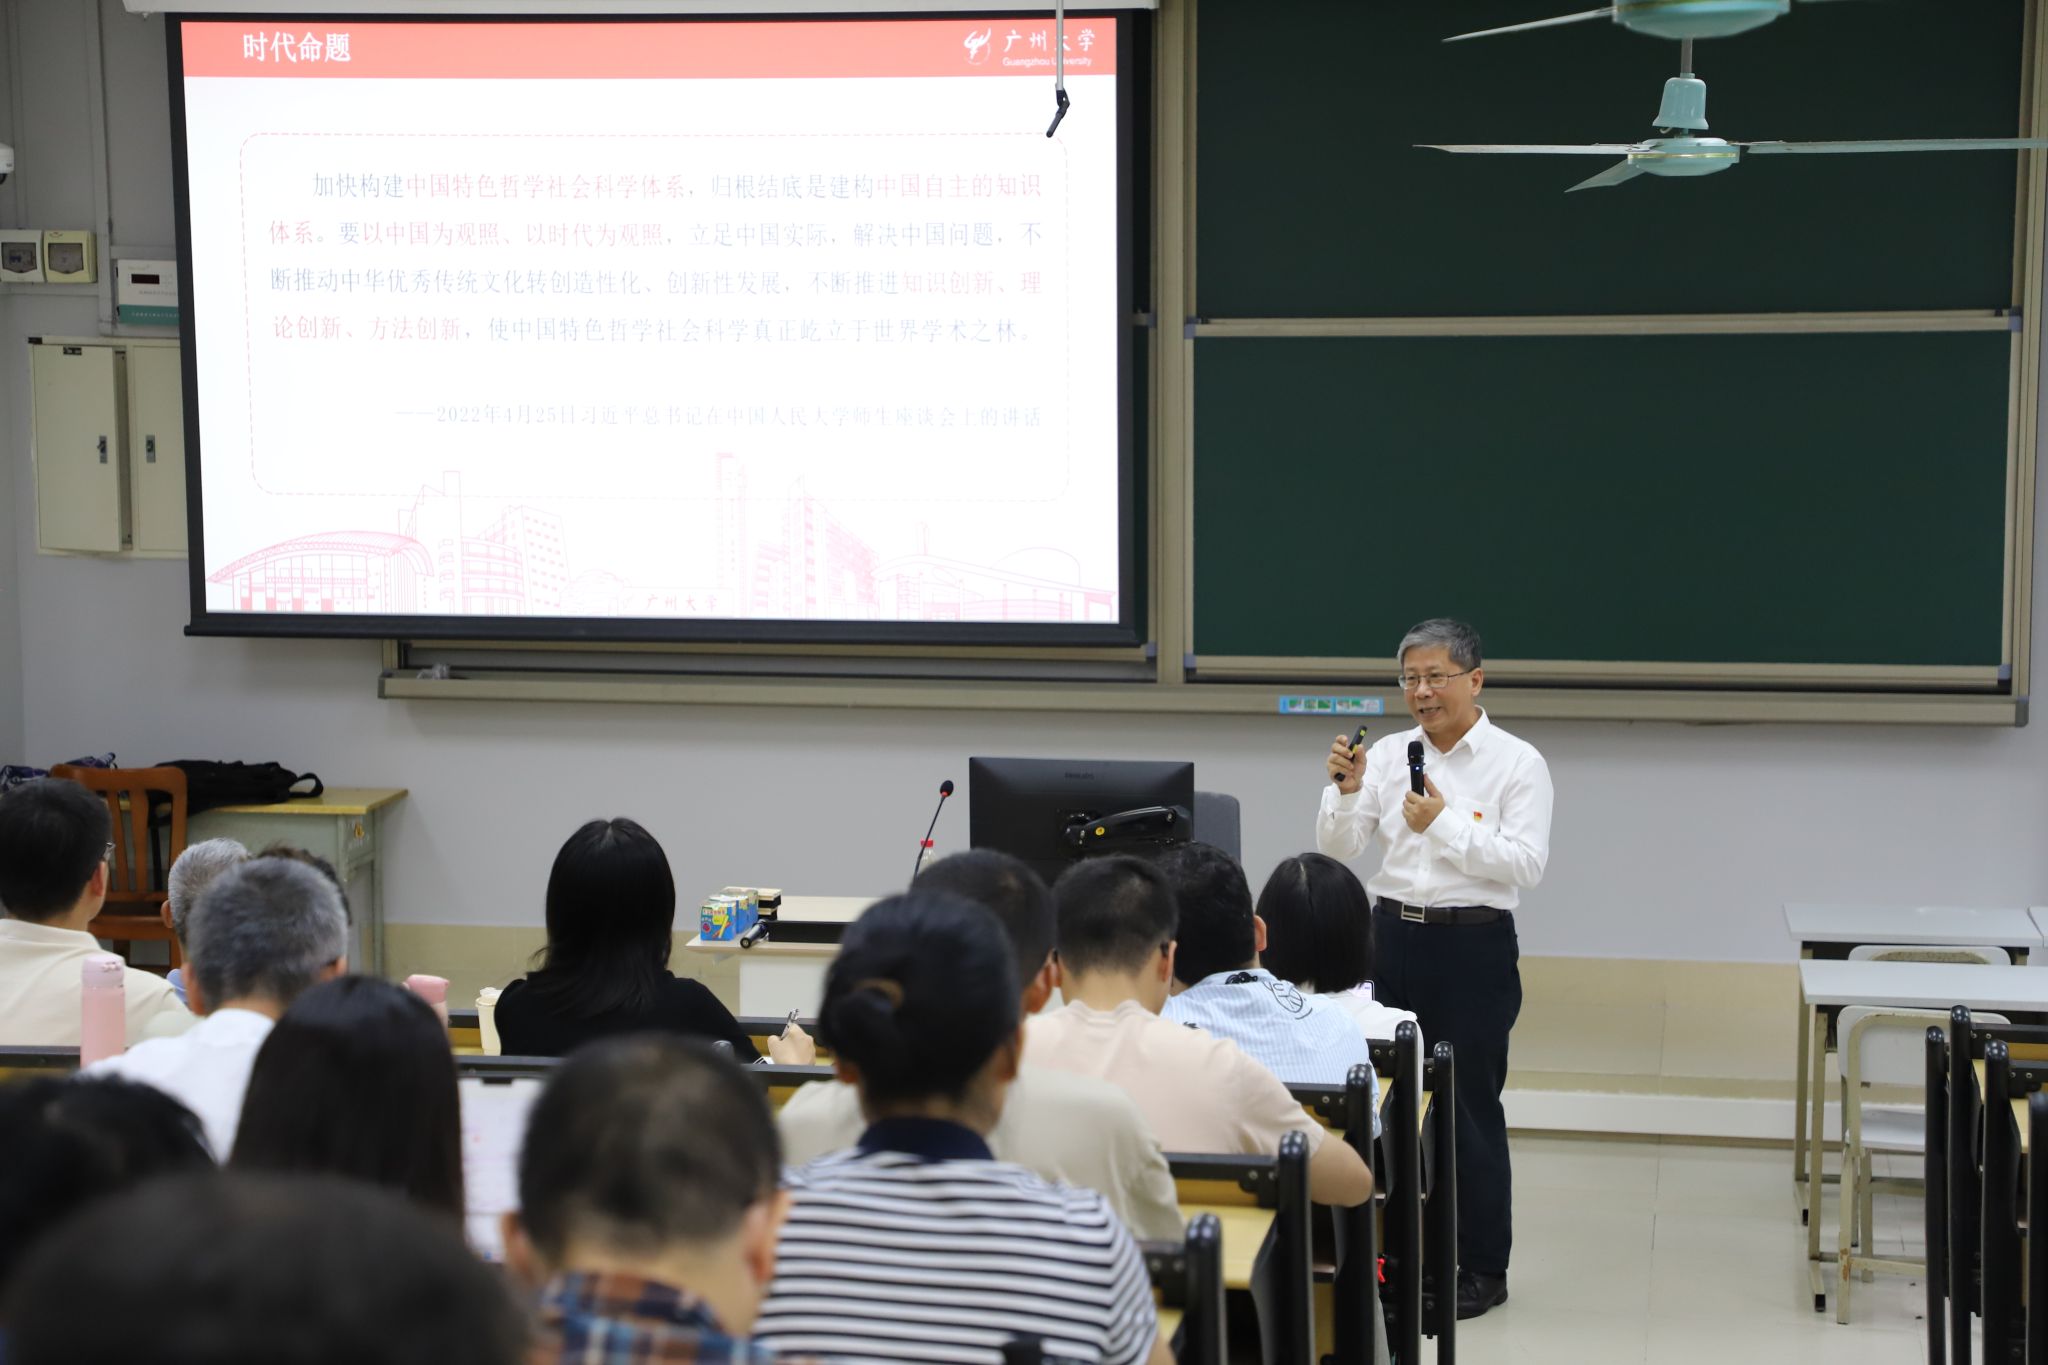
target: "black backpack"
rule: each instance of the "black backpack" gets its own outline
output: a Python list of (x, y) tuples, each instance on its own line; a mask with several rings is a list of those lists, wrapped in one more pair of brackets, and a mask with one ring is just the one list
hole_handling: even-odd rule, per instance
[[(292, 798), (316, 798), (324, 792), (324, 784), (315, 773), (297, 774), (274, 762), (245, 763), (240, 761), (178, 760), (161, 765), (182, 770), (188, 779), (188, 813), (196, 813), (224, 806), (278, 804)], [(303, 784), (310, 784), (311, 790), (295, 790)]]

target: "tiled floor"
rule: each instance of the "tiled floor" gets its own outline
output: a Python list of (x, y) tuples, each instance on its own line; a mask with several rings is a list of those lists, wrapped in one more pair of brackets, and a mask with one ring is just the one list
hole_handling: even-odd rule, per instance
[[(1853, 1286), (1851, 1325), (1813, 1311), (1804, 1258), (1806, 1241), (1793, 1204), (1789, 1151), (1518, 1135), (1512, 1141), (1515, 1182), (1515, 1246), (1508, 1304), (1458, 1328), (1460, 1365), (1535, 1362), (1593, 1365), (1903, 1365), (1925, 1360), (1921, 1282), (1888, 1276)], [(1880, 1197), (1876, 1214), (1878, 1248), (1919, 1254), (1921, 1205), (1916, 1197)], [(1832, 1248), (1835, 1227), (1830, 1207), (1822, 1244)]]

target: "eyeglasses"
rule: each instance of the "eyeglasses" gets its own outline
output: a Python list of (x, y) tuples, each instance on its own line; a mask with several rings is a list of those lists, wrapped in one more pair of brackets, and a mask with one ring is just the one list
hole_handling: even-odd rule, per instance
[(1405, 692), (1413, 692), (1425, 684), (1432, 690), (1439, 690), (1446, 686), (1453, 678), (1465, 676), (1475, 670), (1466, 669), (1453, 673), (1432, 672), (1425, 674), (1403, 673), (1396, 679), (1398, 684)]
[(113, 841), (108, 841), (105, 846), (105, 851), (103, 857), (103, 861), (111, 863), (115, 857), (116, 846)]

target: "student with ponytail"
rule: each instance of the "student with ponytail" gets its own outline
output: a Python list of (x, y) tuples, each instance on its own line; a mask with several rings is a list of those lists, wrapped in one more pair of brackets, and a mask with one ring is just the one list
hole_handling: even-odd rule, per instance
[(943, 892), (913, 891), (876, 904), (849, 928), (828, 974), (819, 1024), (841, 1080), (858, 1088), (866, 1128), (858, 1145), (788, 1172), (793, 1207), (781, 1233), (776, 1275), (755, 1328), (756, 1340), (772, 1349), (855, 1362), (919, 1359), (1000, 1364), (1006, 1343), (1035, 1338), (1048, 1358), (1119, 1365), (1172, 1360), (1158, 1334), (1149, 1283), (1135, 1244), (1099, 1193), (1048, 1183), (1020, 1166), (994, 1161), (985, 1138), (1000, 1116), (1024, 1046), (1011, 950), (998, 920), (981, 905)]

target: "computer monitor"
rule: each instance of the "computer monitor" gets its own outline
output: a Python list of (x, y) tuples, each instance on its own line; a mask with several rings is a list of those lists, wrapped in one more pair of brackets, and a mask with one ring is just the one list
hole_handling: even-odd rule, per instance
[(969, 835), (972, 848), (994, 848), (1022, 859), (1050, 883), (1074, 861), (1097, 854), (1141, 850), (1145, 847), (1188, 841), (1194, 800), (1194, 765), (1190, 762), (1079, 760), (971, 757), (969, 761)]

